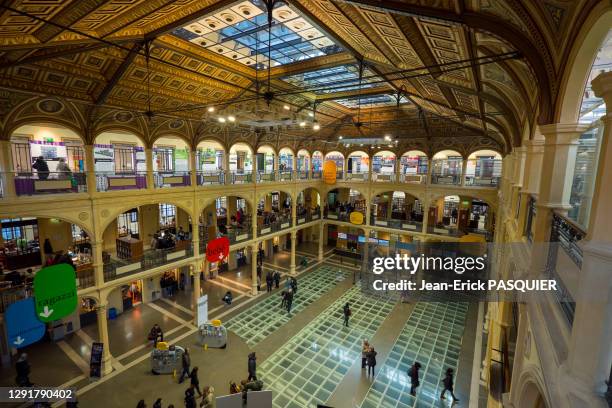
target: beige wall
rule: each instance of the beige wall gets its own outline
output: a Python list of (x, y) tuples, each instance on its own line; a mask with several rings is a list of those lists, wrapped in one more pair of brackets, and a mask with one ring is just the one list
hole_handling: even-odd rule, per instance
[(144, 245), (147, 249), (150, 245), (151, 237), (159, 228), (159, 204), (142, 205), (138, 210), (139, 223), (140, 231), (140, 239), (143, 240)]

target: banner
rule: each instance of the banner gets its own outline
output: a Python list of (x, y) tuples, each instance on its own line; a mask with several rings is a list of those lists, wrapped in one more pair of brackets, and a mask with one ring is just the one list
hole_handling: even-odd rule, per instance
[(208, 242), (206, 250), (206, 254), (208, 262), (218, 262), (226, 258), (229, 254), (229, 249), (230, 243), (228, 237), (220, 237)]
[(335, 184), (336, 182), (336, 175), (337, 171), (335, 162), (330, 160), (324, 161), (322, 175), (323, 181), (327, 184)]
[(103, 343), (98, 342), (94, 342), (91, 347), (90, 368), (90, 377), (95, 378), (101, 378), (102, 370), (103, 348), (104, 347)]

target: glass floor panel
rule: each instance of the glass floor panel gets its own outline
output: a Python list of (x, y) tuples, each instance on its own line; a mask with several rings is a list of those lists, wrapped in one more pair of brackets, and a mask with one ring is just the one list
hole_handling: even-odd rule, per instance
[[(260, 365), (259, 370), (266, 389), (273, 390), (273, 406), (279, 408), (310, 408), (326, 402), (354, 363), (360, 359), (362, 340), (373, 337), (376, 331), (393, 308), (394, 302), (382, 297), (376, 297), (362, 293), (360, 286), (353, 286), (315, 319), (306, 326)], [(346, 302), (350, 302), (352, 313), (349, 328), (344, 328), (342, 308)]]
[[(242, 338), (249, 346), (253, 347), (290, 320), (290, 318), (310, 305), (338, 283), (348, 277), (349, 272), (332, 266), (324, 265), (298, 279), (298, 289), (293, 301), (291, 315), (288, 314), (285, 308), (281, 308), (281, 299), (280, 294), (275, 294), (233, 317), (225, 323), (226, 328), (232, 331)], [(285, 280), (281, 280), (281, 285), (285, 285)], [(261, 286), (265, 288), (265, 283)]]
[[(447, 368), (453, 368), (456, 376), (463, 333), (469, 304), (464, 302), (447, 303), (433, 302), (419, 302), (415, 307), (386, 360), (371, 386), (361, 406), (363, 408), (409, 408), (430, 408), (450, 405), (452, 399), (447, 392), (447, 401), (441, 401), (439, 397), (443, 387), (441, 382)], [(415, 360), (421, 363), (420, 380), (416, 398), (410, 395), (410, 381), (406, 372)]]

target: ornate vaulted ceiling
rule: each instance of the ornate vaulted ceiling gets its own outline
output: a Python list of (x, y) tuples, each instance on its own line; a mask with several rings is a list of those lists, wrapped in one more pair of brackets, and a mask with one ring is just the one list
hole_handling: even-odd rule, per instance
[[(524, 0), (288, 0), (273, 7), (272, 37), (268, 37), (266, 6), (263, 0), (230, 1), (198, 0), (73, 0), (55, 1), (18, 0), (0, 2), (0, 86), (7, 90), (0, 106), (0, 122), (7, 133), (21, 103), (36, 95), (70, 101), (88, 134), (121, 112), (148, 129), (163, 128), (163, 123), (188, 122), (193, 143), (214, 132), (236, 133), (259, 142), (266, 138), (287, 138), (298, 144), (337, 143), (338, 135), (361, 137), (392, 134), (403, 143), (423, 144), (426, 151), (437, 145), (451, 146), (454, 141), (463, 145), (483, 144), (505, 151), (520, 143), (524, 128), (550, 121), (564, 60), (576, 28), (596, 1)], [(216, 121), (219, 110), (237, 116), (237, 123), (224, 125)], [(263, 99), (267, 91), (274, 95), (270, 104)], [(316, 132), (311, 127), (315, 119), (322, 127)]]

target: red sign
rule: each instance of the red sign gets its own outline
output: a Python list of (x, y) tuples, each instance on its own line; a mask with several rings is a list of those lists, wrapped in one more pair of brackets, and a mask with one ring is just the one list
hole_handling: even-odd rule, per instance
[(220, 237), (208, 242), (206, 250), (206, 254), (208, 262), (218, 262), (226, 258), (229, 254), (229, 250), (230, 242), (227, 237)]

